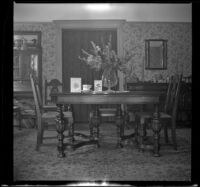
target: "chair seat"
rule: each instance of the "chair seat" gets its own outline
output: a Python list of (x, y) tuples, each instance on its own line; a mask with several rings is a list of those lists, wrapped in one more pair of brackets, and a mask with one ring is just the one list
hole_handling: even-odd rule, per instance
[(42, 106), (43, 110), (47, 111), (51, 110), (56, 111), (57, 110), (57, 106), (52, 104), (53, 105), (46, 105)]
[[(48, 111), (50, 112), (46, 112), (42, 114), (42, 118), (45, 119), (56, 119), (56, 117), (58, 114), (58, 112), (56, 111)], [(65, 118), (72, 118), (72, 112), (66, 111), (67, 112), (63, 112)]]
[(28, 110), (23, 110), (21, 111), (21, 115), (26, 116), (31, 116), (35, 117), (36, 116), (35, 111), (36, 110), (26, 109)]
[[(136, 115), (137, 115), (144, 118), (152, 118), (153, 117), (153, 113), (145, 112), (137, 112)], [(172, 116), (166, 113), (162, 112), (160, 112), (160, 118), (171, 118)]]
[(13, 106), (14, 112), (20, 110), (20, 107), (18, 106)]
[(105, 117), (109, 117), (116, 116), (116, 113), (117, 109), (115, 108), (101, 108), (99, 109), (100, 115), (100, 116)]
[(103, 111), (108, 112), (116, 112), (118, 110), (115, 108), (100, 108), (99, 111), (101, 112), (105, 112)]
[(172, 116), (166, 113), (162, 112), (160, 112), (160, 118), (172, 118)]
[(45, 119), (43, 118), (51, 119), (55, 119), (58, 114), (58, 112), (54, 111), (49, 111), (51, 112), (46, 112), (42, 114), (42, 118)]

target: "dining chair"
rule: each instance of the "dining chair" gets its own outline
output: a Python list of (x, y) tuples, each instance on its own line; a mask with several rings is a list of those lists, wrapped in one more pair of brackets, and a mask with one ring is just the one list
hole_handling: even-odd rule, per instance
[[(121, 104), (119, 105), (116, 104), (112, 105), (105, 105), (95, 106), (99, 108), (98, 109), (97, 111), (94, 107), (92, 111), (90, 111), (89, 116), (90, 134), (91, 134), (95, 133), (98, 139), (99, 137), (99, 132), (100, 132), (99, 128), (102, 123), (107, 119), (106, 123), (107, 122), (111, 122), (115, 124), (117, 128), (117, 133), (120, 133), (121, 123), (121, 121), (118, 121), (117, 115), (118, 117), (118, 111), (122, 112), (123, 113), (123, 108)], [(112, 89), (114, 90), (118, 90), (119, 85), (117, 85)], [(123, 146), (120, 144), (118, 144), (118, 146)], [(99, 147), (100, 147), (99, 143), (98, 146)], [(94, 130), (95, 128), (96, 130), (96, 131)], [(121, 134), (117, 135), (120, 136), (120, 135)], [(123, 116), (123, 114), (121, 115)]]
[[(165, 127), (164, 128), (164, 131), (165, 143), (168, 143), (168, 126), (171, 126), (171, 133), (172, 143), (175, 150), (177, 150), (176, 133), (176, 121), (178, 104), (182, 75), (175, 75), (170, 77), (170, 81), (169, 82), (165, 100), (164, 109), (161, 109), (160, 116), (160, 120), (161, 126)], [(151, 112), (147, 112), (143, 111), (145, 112), (137, 112), (135, 115), (136, 123), (137, 125), (136, 130), (136, 134), (140, 133), (139, 134), (139, 136), (142, 140), (143, 143), (146, 137), (147, 137), (147, 133), (146, 129), (151, 125), (152, 121), (153, 111)], [(138, 132), (138, 128), (139, 130), (141, 132)]]
[[(44, 96), (44, 104), (47, 105), (55, 105), (56, 100), (57, 99), (51, 96), (52, 93), (56, 93), (60, 91), (61, 91), (62, 88), (62, 83), (57, 79), (53, 79), (48, 82), (46, 79), (45, 82), (44, 87), (45, 85), (44, 93), (45, 91)], [(58, 88), (60, 88), (61, 86), (61, 89)]]
[[(44, 135), (44, 131), (47, 130), (51, 130), (55, 131), (56, 123), (56, 117), (58, 114), (56, 105), (43, 105), (42, 103), (40, 91), (37, 79), (34, 75), (30, 74), (30, 77), (31, 83), (34, 99), (36, 109), (37, 123), (37, 137), (36, 150), (38, 151), (41, 145), (49, 145), (47, 144), (43, 144), (43, 139), (48, 139), (57, 138), (55, 137), (45, 137)], [(62, 112), (64, 113), (65, 124), (64, 129), (69, 128), (71, 129), (73, 125), (73, 121), (72, 112), (70, 111), (66, 111)], [(71, 135), (72, 134), (68, 135), (71, 136)]]

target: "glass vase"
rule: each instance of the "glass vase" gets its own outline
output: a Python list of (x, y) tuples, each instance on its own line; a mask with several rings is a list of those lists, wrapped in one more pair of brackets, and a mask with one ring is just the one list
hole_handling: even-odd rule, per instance
[(103, 87), (106, 87), (107, 88), (106, 92), (114, 92), (116, 91), (112, 90), (112, 87), (115, 87), (118, 83), (117, 71), (115, 69), (111, 68), (108, 68), (104, 69), (104, 70), (102, 74), (102, 83)]

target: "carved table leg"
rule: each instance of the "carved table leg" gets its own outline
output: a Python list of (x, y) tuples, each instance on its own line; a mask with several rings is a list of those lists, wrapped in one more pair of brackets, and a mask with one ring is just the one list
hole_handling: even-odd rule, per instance
[(63, 107), (63, 105), (61, 104), (57, 104), (57, 108), (58, 114), (56, 118), (56, 126), (58, 134), (57, 136), (58, 140), (58, 146), (57, 144), (58, 153), (58, 157), (63, 158), (61, 157), (65, 157), (64, 149), (64, 145), (63, 143), (64, 137), (63, 133), (65, 129), (64, 122)]
[(136, 115), (135, 118), (135, 125), (134, 129), (135, 133), (134, 131), (136, 144), (138, 147), (139, 149), (139, 144), (140, 146), (139, 141), (139, 129), (140, 123), (140, 119), (138, 115)]
[(123, 147), (122, 140), (122, 139), (124, 135), (124, 122), (122, 114), (121, 106), (119, 104), (117, 107), (116, 119), (117, 135), (117, 147)]
[(159, 151), (160, 147), (159, 140), (160, 136), (161, 124), (159, 118), (158, 106), (156, 103), (155, 107), (155, 111), (153, 115), (152, 128), (154, 135), (153, 134), (154, 138), (154, 155), (155, 157), (159, 157), (160, 156)]
[[(65, 125), (68, 125), (68, 137), (69, 135), (68, 142), (69, 142), (68, 145), (71, 149), (74, 149), (73, 145), (74, 141), (74, 125), (72, 117), (68, 117), (70, 118), (66, 118), (65, 121)], [(67, 104), (69, 105), (64, 105), (64, 110), (68, 112), (72, 112), (71, 105)]]
[(93, 122), (92, 122), (94, 115), (94, 111), (91, 111), (90, 114), (89, 118), (89, 122), (90, 136), (90, 140), (94, 140), (93, 129)]
[(139, 151), (142, 151), (143, 152), (145, 147), (144, 142), (144, 127), (145, 125), (143, 120), (142, 122), (140, 118), (140, 125), (138, 131), (139, 129), (139, 139), (138, 137), (139, 141)]
[(99, 140), (99, 128), (100, 122), (99, 109), (97, 104), (95, 107), (94, 118), (93, 125), (94, 123), (95, 131), (95, 136), (96, 134), (95, 138), (97, 141), (97, 146), (100, 147)]
[(99, 112), (98, 105), (95, 105), (95, 108), (90, 115), (90, 124), (89, 122), (90, 130), (90, 139), (92, 140), (96, 140), (97, 142), (97, 147), (100, 147), (99, 140), (99, 129), (100, 121)]

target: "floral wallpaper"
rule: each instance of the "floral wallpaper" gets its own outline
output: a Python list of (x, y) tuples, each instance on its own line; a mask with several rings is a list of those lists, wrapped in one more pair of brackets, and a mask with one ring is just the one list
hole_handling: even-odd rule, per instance
[[(148, 22), (126, 22), (120, 26), (121, 33), (122, 33), (120, 37), (122, 37), (123, 43), (122, 47), (124, 52), (128, 51), (133, 54), (130, 64), (132, 65), (133, 73), (133, 77), (136, 76), (140, 80), (144, 81), (153, 80), (151, 79), (161, 73), (164, 78), (173, 74), (178, 73), (183, 73), (184, 76), (188, 76), (192, 74), (192, 24), (190, 23), (149, 22)], [(56, 78), (56, 27), (53, 22), (37, 23), (19, 23), (17, 21), (14, 25), (14, 30), (25, 31), (42, 31), (42, 47), (43, 51), (42, 56), (42, 69), (43, 82), (45, 78), (48, 80)], [(167, 70), (144, 70), (145, 50), (145, 39), (164, 39), (168, 40), (167, 45)]]

